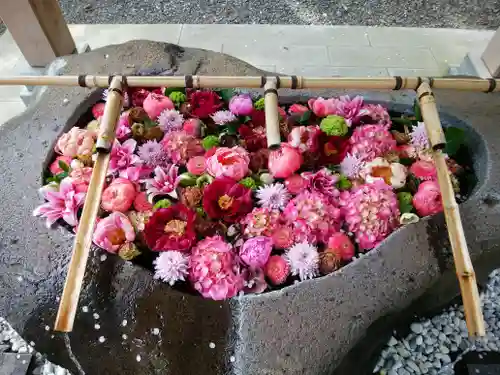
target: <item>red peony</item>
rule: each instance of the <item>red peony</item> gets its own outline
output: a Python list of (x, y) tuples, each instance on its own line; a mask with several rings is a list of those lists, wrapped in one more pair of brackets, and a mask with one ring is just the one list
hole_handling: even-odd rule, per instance
[(130, 89), (129, 89), (131, 93), (131, 97), (132, 105), (136, 107), (142, 107), (143, 103), (146, 98), (150, 93), (151, 92), (147, 90), (142, 88), (132, 88)]
[(168, 208), (162, 208), (155, 211), (146, 224), (143, 232), (146, 243), (153, 251), (168, 251), (173, 250), (184, 251), (188, 251), (195, 242), (196, 238), (194, 227), (196, 216), (195, 212), (182, 204), (176, 204)]
[(213, 91), (193, 91), (188, 94), (188, 99), (191, 106), (191, 114), (196, 117), (203, 119), (208, 117), (220, 109), (224, 105), (220, 97)]
[(263, 148), (267, 148), (266, 131), (264, 127), (259, 126), (252, 128), (247, 125), (241, 125), (238, 129), (239, 134), (244, 143), (246, 149), (251, 152), (256, 151)]
[(251, 118), (251, 122), (254, 127), (265, 127), (266, 123), (265, 122), (265, 111), (263, 110), (258, 110), (254, 109), (251, 114), (250, 116)]
[(204, 189), (203, 204), (203, 208), (210, 218), (217, 219), (222, 219), (227, 222), (235, 222), (240, 218), (252, 210), (252, 191), (231, 178), (227, 177), (222, 177), (216, 179)]
[(328, 136), (323, 133), (320, 137), (320, 142), (321, 162), (325, 164), (340, 164), (346, 155), (348, 150), (349, 143), (348, 138), (344, 137), (334, 136)]

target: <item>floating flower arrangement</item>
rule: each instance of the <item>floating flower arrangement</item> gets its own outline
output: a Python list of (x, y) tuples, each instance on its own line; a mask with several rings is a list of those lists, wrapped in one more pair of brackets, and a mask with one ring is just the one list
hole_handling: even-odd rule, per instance
[[(365, 103), (362, 97), (317, 98), (279, 108), (282, 144), (277, 150), (269, 150), (266, 143), (264, 99), (231, 90), (191, 90), (164, 88), (155, 90), (129, 89), (125, 97), (117, 130), (93, 241), (99, 248), (150, 268), (156, 279), (218, 301), (245, 293), (260, 293), (331, 273), (352, 261), (356, 256), (374, 248), (398, 228), (443, 210), (435, 166), (432, 159), (426, 132), (416, 105), (412, 113), (392, 113), (381, 105)], [(92, 107), (92, 121), (59, 136), (54, 148), (56, 156), (46, 172), (45, 184), (40, 191), (46, 202), (34, 210), (34, 215), (45, 217), (47, 228), (60, 223), (76, 231), (96, 157), (95, 142), (106, 98)], [(446, 149), (449, 172), (459, 201), (463, 201), (475, 182), (461, 128), (446, 128)]]

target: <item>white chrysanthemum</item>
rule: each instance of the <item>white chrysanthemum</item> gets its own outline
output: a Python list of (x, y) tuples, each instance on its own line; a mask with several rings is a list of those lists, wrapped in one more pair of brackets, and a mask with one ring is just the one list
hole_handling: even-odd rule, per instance
[(155, 259), (154, 264), (155, 269), (154, 278), (159, 279), (173, 286), (176, 281), (184, 281), (188, 273), (188, 264), (189, 260), (188, 256), (178, 251), (164, 251)]
[(361, 173), (364, 168), (365, 164), (361, 158), (357, 156), (351, 154), (347, 154), (344, 158), (340, 164), (341, 173), (347, 177), (353, 179), (359, 177)]
[(316, 247), (306, 242), (302, 242), (294, 245), (285, 253), (285, 258), (290, 266), (291, 274), (295, 276), (299, 276), (300, 280), (312, 279), (314, 277), (318, 275), (319, 263), (319, 255)]
[(413, 127), (412, 131), (410, 134), (410, 142), (417, 152), (423, 151), (424, 150), (430, 148), (430, 145), (424, 122), (419, 122), (417, 126)]
[(166, 110), (162, 111), (157, 120), (160, 128), (166, 133), (177, 130), (181, 130), (184, 120), (182, 114), (176, 110)]
[(214, 113), (214, 114), (210, 116), (213, 120), (215, 124), (220, 125), (224, 125), (231, 122), (236, 121), (236, 117), (231, 111), (225, 110), (221, 110), (223, 111), (218, 111)]
[(256, 197), (260, 206), (265, 208), (276, 209), (284, 209), (291, 197), (290, 193), (282, 183), (276, 183), (264, 186), (259, 188), (256, 192)]

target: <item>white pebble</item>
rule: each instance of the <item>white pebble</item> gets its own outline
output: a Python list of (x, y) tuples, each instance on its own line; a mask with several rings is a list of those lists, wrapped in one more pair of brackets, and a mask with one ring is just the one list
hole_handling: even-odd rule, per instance
[(122, 338), (123, 340), (127, 340), (128, 336), (126, 334), (122, 334)]
[(18, 276), (17, 279), (20, 283), (21, 282), (23, 281), (23, 278), (20, 276)]
[(141, 356), (139, 355), (136, 356), (136, 361), (139, 362), (141, 361)]
[(99, 314), (95, 313), (94, 312), (93, 317), (95, 320), (99, 319), (100, 315), (99, 317)]
[(28, 344), (32, 347), (36, 346), (34, 345), (36, 344), (32, 341)]
[(160, 330), (158, 328), (154, 328), (153, 330), (152, 328), (152, 334), (157, 336), (158, 335), (160, 334)]
[(47, 324), (45, 327), (46, 332), (47, 331), (51, 330), (50, 329), (50, 328)]
[(100, 325), (99, 324), (95, 324), (94, 326), (95, 330), (99, 330), (100, 329)]
[(100, 343), (104, 343), (106, 340), (104, 336), (100, 336), (98, 340), (99, 340)]
[(103, 262), (107, 259), (107, 256), (104, 254), (100, 256), (100, 261)]
[(127, 320), (124, 319), (122, 322), (122, 324), (120, 324), (124, 327), (127, 326)]
[(230, 356), (230, 362), (234, 363), (235, 361), (235, 357), (234, 356)]
[(82, 308), (82, 312), (87, 313), (89, 310), (90, 309), (86, 306), (83, 306)]
[(209, 344), (209, 348), (214, 349), (216, 345), (214, 344), (216, 343), (210, 342)]

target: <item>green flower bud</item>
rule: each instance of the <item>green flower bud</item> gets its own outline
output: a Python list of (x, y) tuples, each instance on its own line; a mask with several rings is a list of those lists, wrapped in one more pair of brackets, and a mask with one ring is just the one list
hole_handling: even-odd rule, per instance
[(253, 190), (257, 188), (257, 184), (255, 180), (251, 177), (246, 177), (239, 181), (240, 184), (248, 188)]
[(348, 190), (352, 187), (352, 183), (346, 176), (342, 175), (340, 175), (337, 185), (340, 190)]
[(214, 179), (213, 177), (207, 174), (204, 174), (202, 175), (196, 179), (196, 186), (201, 187), (204, 185), (212, 183)]
[(154, 210), (162, 208), (167, 208), (171, 206), (172, 204), (172, 202), (168, 199), (162, 199), (160, 200), (154, 204), (153, 209)]
[(254, 108), (258, 110), (264, 110), (265, 103), (265, 99), (263, 98), (259, 98), (254, 104)]
[(348, 126), (343, 117), (335, 115), (329, 115), (321, 121), (320, 125), (320, 129), (325, 133), (330, 136), (343, 136), (347, 134), (348, 130)]
[(187, 172), (180, 174), (179, 177), (180, 181), (179, 182), (180, 186), (185, 187), (192, 186), (196, 185), (197, 181), (197, 177)]
[(202, 147), (206, 150), (210, 150), (211, 148), (219, 146), (220, 143), (218, 137), (215, 135), (208, 135), (210, 136), (206, 136), (202, 141)]
[(177, 91), (175, 91), (171, 93), (170, 92), (169, 97), (176, 106), (178, 107), (183, 103), (186, 101), (186, 96), (184, 93)]
[(398, 198), (400, 211), (402, 214), (406, 213), (410, 213), (413, 209), (412, 198), (413, 198), (411, 193), (407, 192), (400, 192), (398, 193), (397, 194), (397, 198)]

